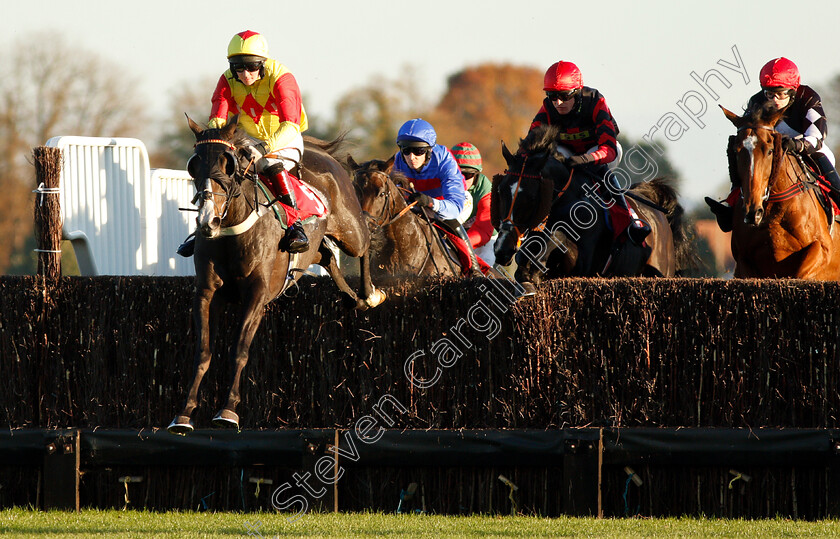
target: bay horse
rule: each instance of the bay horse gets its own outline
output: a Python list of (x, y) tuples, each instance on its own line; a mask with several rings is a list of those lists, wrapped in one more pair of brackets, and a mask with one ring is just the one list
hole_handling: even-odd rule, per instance
[(625, 243), (621, 250), (614, 249), (614, 237), (605, 208), (608, 204), (601, 195), (593, 194), (592, 181), (584, 172), (567, 167), (557, 149), (555, 126), (543, 126), (532, 131), (522, 140), (515, 155), (502, 143), (502, 152), (508, 167), (504, 174), (494, 176), (491, 203), (491, 220), (500, 232), (494, 247), (497, 262), (505, 266), (515, 254), (518, 267), (514, 278), (523, 286), (524, 295), (532, 295), (543, 278), (574, 276), (656, 276), (673, 277), (690, 262), (690, 245), (682, 220), (683, 210), (677, 201), (676, 191), (666, 180), (658, 179), (633, 185), (627, 195), (628, 203), (651, 228), (644, 248)]
[(793, 278), (819, 280), (840, 280), (840, 228), (834, 223), (833, 216), (827, 215), (818, 198), (819, 188), (816, 181), (812, 179), (798, 156), (785, 153), (782, 148), (782, 134), (773, 128), (785, 112), (766, 108), (757, 108), (741, 117), (721, 106), (725, 115), (737, 129), (737, 134), (729, 139), (730, 172), (733, 182), (741, 188), (741, 203), (733, 205), (734, 220), (731, 241), (732, 254), (736, 264), (734, 274), (735, 278)]
[[(238, 337), (231, 347), (232, 375), (227, 402), (213, 419), (213, 425), (239, 428), (239, 418), (235, 410), (240, 401), (240, 383), (243, 370), (247, 363), (250, 346), (269, 302), (281, 295), (313, 262), (324, 266), (338, 286), (359, 309), (373, 307), (384, 301), (384, 295), (371, 284), (368, 256), (369, 234), (347, 170), (334, 158), (341, 140), (326, 142), (304, 136), (305, 150), (299, 167), (301, 177), (322, 199), (327, 214), (304, 225), (311, 247), (305, 252), (291, 255), (278, 247), (286, 231), (268, 206), (266, 193), (258, 188), (248, 152), (243, 148), (251, 141), (237, 126), (237, 116), (220, 129), (203, 128), (188, 118), (189, 125), (196, 138), (195, 153), (187, 165), (197, 191), (198, 211), (194, 258), (196, 272), (192, 316), (197, 338), (193, 375), (184, 406), (168, 427), (168, 431), (175, 434), (185, 434), (194, 430), (191, 416), (198, 403), (198, 389), (211, 361), (210, 309), (217, 307), (219, 298), (237, 302), (241, 307), (237, 324)], [(361, 283), (358, 296), (348, 285), (338, 265), (336, 246), (351, 256), (360, 258)]]
[(372, 236), (371, 241), (371, 262), (373, 274), (402, 277), (411, 276), (435, 276), (456, 278), (461, 276), (461, 265), (446, 252), (439, 235), (430, 220), (412, 211), (402, 193), (410, 191), (407, 179), (399, 174), (392, 174), (394, 156), (387, 161), (373, 160), (358, 164), (349, 156), (347, 162), (354, 174), (354, 184), (363, 212), (367, 217)]

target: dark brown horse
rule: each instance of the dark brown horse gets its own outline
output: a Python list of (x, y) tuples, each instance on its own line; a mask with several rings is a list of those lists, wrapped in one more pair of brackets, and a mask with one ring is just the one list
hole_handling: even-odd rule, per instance
[(367, 217), (371, 232), (371, 262), (374, 275), (415, 276), (421, 275), (451, 277), (461, 277), (461, 269), (459, 262), (451, 257), (444, 248), (439, 235), (431, 224), (429, 219), (410, 210), (403, 193), (410, 191), (407, 179), (399, 175), (392, 174), (393, 157), (387, 161), (372, 160), (359, 165), (349, 156), (348, 163), (354, 171), (354, 182), (362, 209)]
[(730, 141), (731, 171), (734, 180), (741, 188), (742, 202), (734, 207), (734, 221), (731, 243), (733, 256), (736, 262), (734, 277), (748, 278), (785, 277), (821, 280), (840, 280), (840, 227), (824, 212), (817, 195), (819, 188), (809, 176), (799, 158), (782, 151), (782, 134), (773, 129), (784, 112), (767, 109), (758, 109), (740, 117), (723, 107), (724, 114), (739, 131)]
[[(196, 186), (199, 211), (194, 258), (196, 273), (193, 318), (197, 339), (194, 376), (188, 390), (184, 407), (168, 427), (169, 433), (184, 434), (193, 430), (191, 416), (198, 402), (198, 389), (211, 361), (209, 314), (219, 298), (238, 302), (242, 309), (238, 324), (238, 338), (231, 348), (232, 378), (227, 402), (212, 422), (218, 426), (239, 427), (239, 418), (235, 411), (240, 399), (240, 383), (252, 340), (263, 317), (266, 304), (284, 292), (310, 264), (316, 263), (325, 267), (341, 290), (350, 297), (358, 308), (374, 307), (385, 298), (371, 283), (368, 264), (369, 233), (347, 172), (333, 156), (339, 142), (328, 143), (305, 137), (305, 151), (299, 168), (303, 180), (321, 195), (328, 214), (305, 225), (310, 244), (309, 251), (292, 255), (278, 248), (285, 230), (267, 206), (267, 197), (256, 185), (253, 171), (243, 147), (247, 142), (246, 136), (236, 128), (238, 118), (234, 118), (222, 129), (203, 129), (189, 119), (190, 127), (197, 138), (195, 153), (187, 166)], [(360, 258), (361, 286), (358, 295), (349, 287), (342, 274), (333, 251), (336, 245), (351, 256)]]
[(628, 202), (652, 230), (646, 241), (648, 247), (644, 249), (626, 244), (621, 250), (615, 250), (612, 231), (604, 207), (607, 201), (594, 199), (590, 187), (592, 180), (582, 172), (565, 167), (556, 151), (556, 127), (537, 128), (521, 141), (519, 150), (514, 156), (503, 143), (503, 155), (509, 167), (505, 174), (494, 177), (491, 212), (493, 223), (500, 231), (495, 247), (497, 263), (506, 264), (516, 254), (518, 267), (515, 277), (529, 295), (544, 278), (571, 276), (673, 276), (688, 263), (690, 250), (682, 221), (683, 208), (678, 204), (675, 190), (665, 180), (654, 180), (633, 186), (628, 195)]

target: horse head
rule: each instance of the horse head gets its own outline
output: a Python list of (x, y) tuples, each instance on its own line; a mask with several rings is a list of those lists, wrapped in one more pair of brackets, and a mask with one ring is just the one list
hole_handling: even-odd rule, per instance
[(386, 161), (371, 160), (358, 165), (352, 157), (348, 156), (347, 163), (353, 171), (353, 183), (364, 215), (372, 228), (378, 228), (387, 223), (397, 199), (402, 200), (398, 193), (394, 193), (393, 184), (391, 180), (391, 173), (393, 169), (394, 157)]
[(247, 137), (236, 129), (238, 116), (234, 116), (224, 127), (217, 129), (203, 128), (187, 116), (188, 123), (196, 138), (195, 152), (188, 161), (187, 169), (194, 182), (197, 193), (194, 202), (198, 203), (198, 215), (197, 220), (198, 230), (204, 237), (213, 238), (218, 236), (223, 224), (229, 216), (233, 200), (241, 194), (238, 183), (234, 178), (242, 172), (243, 160), (247, 160), (243, 146)]
[(553, 202), (554, 179), (562, 176), (569, 177), (568, 169), (558, 159), (556, 147), (556, 128), (541, 128), (532, 131), (526, 138), (520, 141), (520, 149), (513, 155), (502, 141), (502, 153), (508, 167), (503, 174), (493, 176), (491, 206), (491, 221), (499, 233), (494, 249), (497, 261), (503, 265), (508, 264), (517, 249), (520, 237), (527, 231), (540, 225), (548, 216)]
[(737, 134), (731, 137), (727, 152), (729, 159), (731, 180), (741, 187), (745, 223), (752, 226), (758, 226), (762, 221), (765, 214), (765, 205), (770, 195), (770, 190), (781, 172), (784, 153), (781, 144), (782, 135), (773, 128), (784, 112), (765, 107), (756, 109), (743, 116), (739, 116), (721, 106), (725, 115), (737, 129)]

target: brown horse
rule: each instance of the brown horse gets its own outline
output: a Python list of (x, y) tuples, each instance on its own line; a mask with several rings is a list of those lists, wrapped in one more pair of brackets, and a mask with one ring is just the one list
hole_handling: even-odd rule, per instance
[(392, 173), (394, 157), (386, 161), (372, 160), (359, 165), (350, 156), (347, 163), (354, 171), (354, 183), (362, 209), (367, 217), (371, 232), (371, 262), (374, 275), (405, 276), (422, 276), (461, 277), (460, 263), (449, 255), (443, 245), (429, 218), (416, 214), (406, 202), (403, 193), (409, 191), (407, 178)]
[(544, 277), (583, 276), (673, 276), (688, 265), (690, 258), (690, 245), (682, 221), (683, 208), (678, 204), (675, 190), (664, 180), (654, 180), (635, 185), (627, 194), (628, 202), (652, 229), (644, 248), (626, 244), (617, 251), (605, 208), (606, 201), (592, 195), (591, 180), (581, 171), (567, 168), (556, 151), (556, 127), (544, 127), (533, 130), (522, 142), (515, 156), (503, 145), (502, 152), (509, 168), (505, 174), (494, 177), (491, 211), (492, 223), (501, 231), (494, 247), (498, 263), (505, 264), (516, 254), (518, 267), (515, 277), (529, 295)]
[[(305, 252), (291, 255), (278, 247), (284, 235), (284, 227), (274, 216), (264, 192), (258, 189), (245, 146), (249, 139), (236, 128), (238, 118), (234, 118), (222, 129), (204, 129), (188, 118), (190, 127), (196, 136), (195, 154), (189, 161), (188, 170), (194, 180), (199, 208), (194, 258), (196, 273), (193, 319), (197, 337), (194, 375), (188, 390), (184, 407), (168, 427), (170, 433), (185, 434), (194, 430), (191, 416), (198, 403), (198, 389), (211, 361), (210, 310), (216, 307), (218, 297), (238, 302), (242, 307), (238, 324), (238, 339), (231, 348), (232, 373), (230, 390), (226, 404), (213, 420), (214, 425), (239, 428), (239, 418), (235, 411), (240, 399), (240, 383), (252, 340), (263, 317), (266, 304), (284, 292), (310, 264), (317, 263), (325, 267), (341, 290), (349, 296), (359, 309), (379, 305), (385, 296), (371, 284), (368, 261), (369, 233), (347, 172), (333, 156), (341, 140), (329, 143), (305, 137), (305, 150), (299, 167), (302, 179), (322, 196), (327, 212), (325, 217), (315, 219), (305, 225), (311, 248)], [(334, 250), (336, 245), (352, 257), (360, 257), (361, 286), (358, 296), (347, 284), (338, 265)]]
[(784, 277), (821, 280), (836, 280), (840, 278), (840, 230), (823, 209), (817, 195), (819, 188), (806, 171), (798, 156), (787, 154), (782, 150), (782, 134), (773, 129), (784, 112), (767, 109), (757, 109), (741, 117), (722, 107), (726, 116), (739, 131), (730, 141), (730, 171), (733, 181), (741, 187), (742, 203), (735, 205), (731, 245), (736, 265), (734, 276), (741, 278), (773, 278)]

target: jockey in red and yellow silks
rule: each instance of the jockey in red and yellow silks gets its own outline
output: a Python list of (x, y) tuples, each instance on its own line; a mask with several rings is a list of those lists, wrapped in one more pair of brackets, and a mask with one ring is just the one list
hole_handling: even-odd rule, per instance
[[(301, 133), (307, 129), (308, 122), (301, 98), (301, 93), (295, 78), (286, 66), (269, 57), (267, 42), (261, 34), (249, 30), (236, 34), (229, 43), (227, 56), (230, 67), (220, 78), (212, 97), (212, 106), (208, 127), (221, 129), (233, 116), (238, 114), (238, 126), (254, 140), (250, 148), (255, 167), (279, 201), (297, 212), (298, 208), (289, 171), (300, 162), (304, 149)], [(310, 245), (299, 218), (293, 217), (294, 221), (288, 228), (280, 247), (292, 253), (305, 252)], [(191, 256), (193, 251), (192, 234), (177, 250), (183, 256)]]

